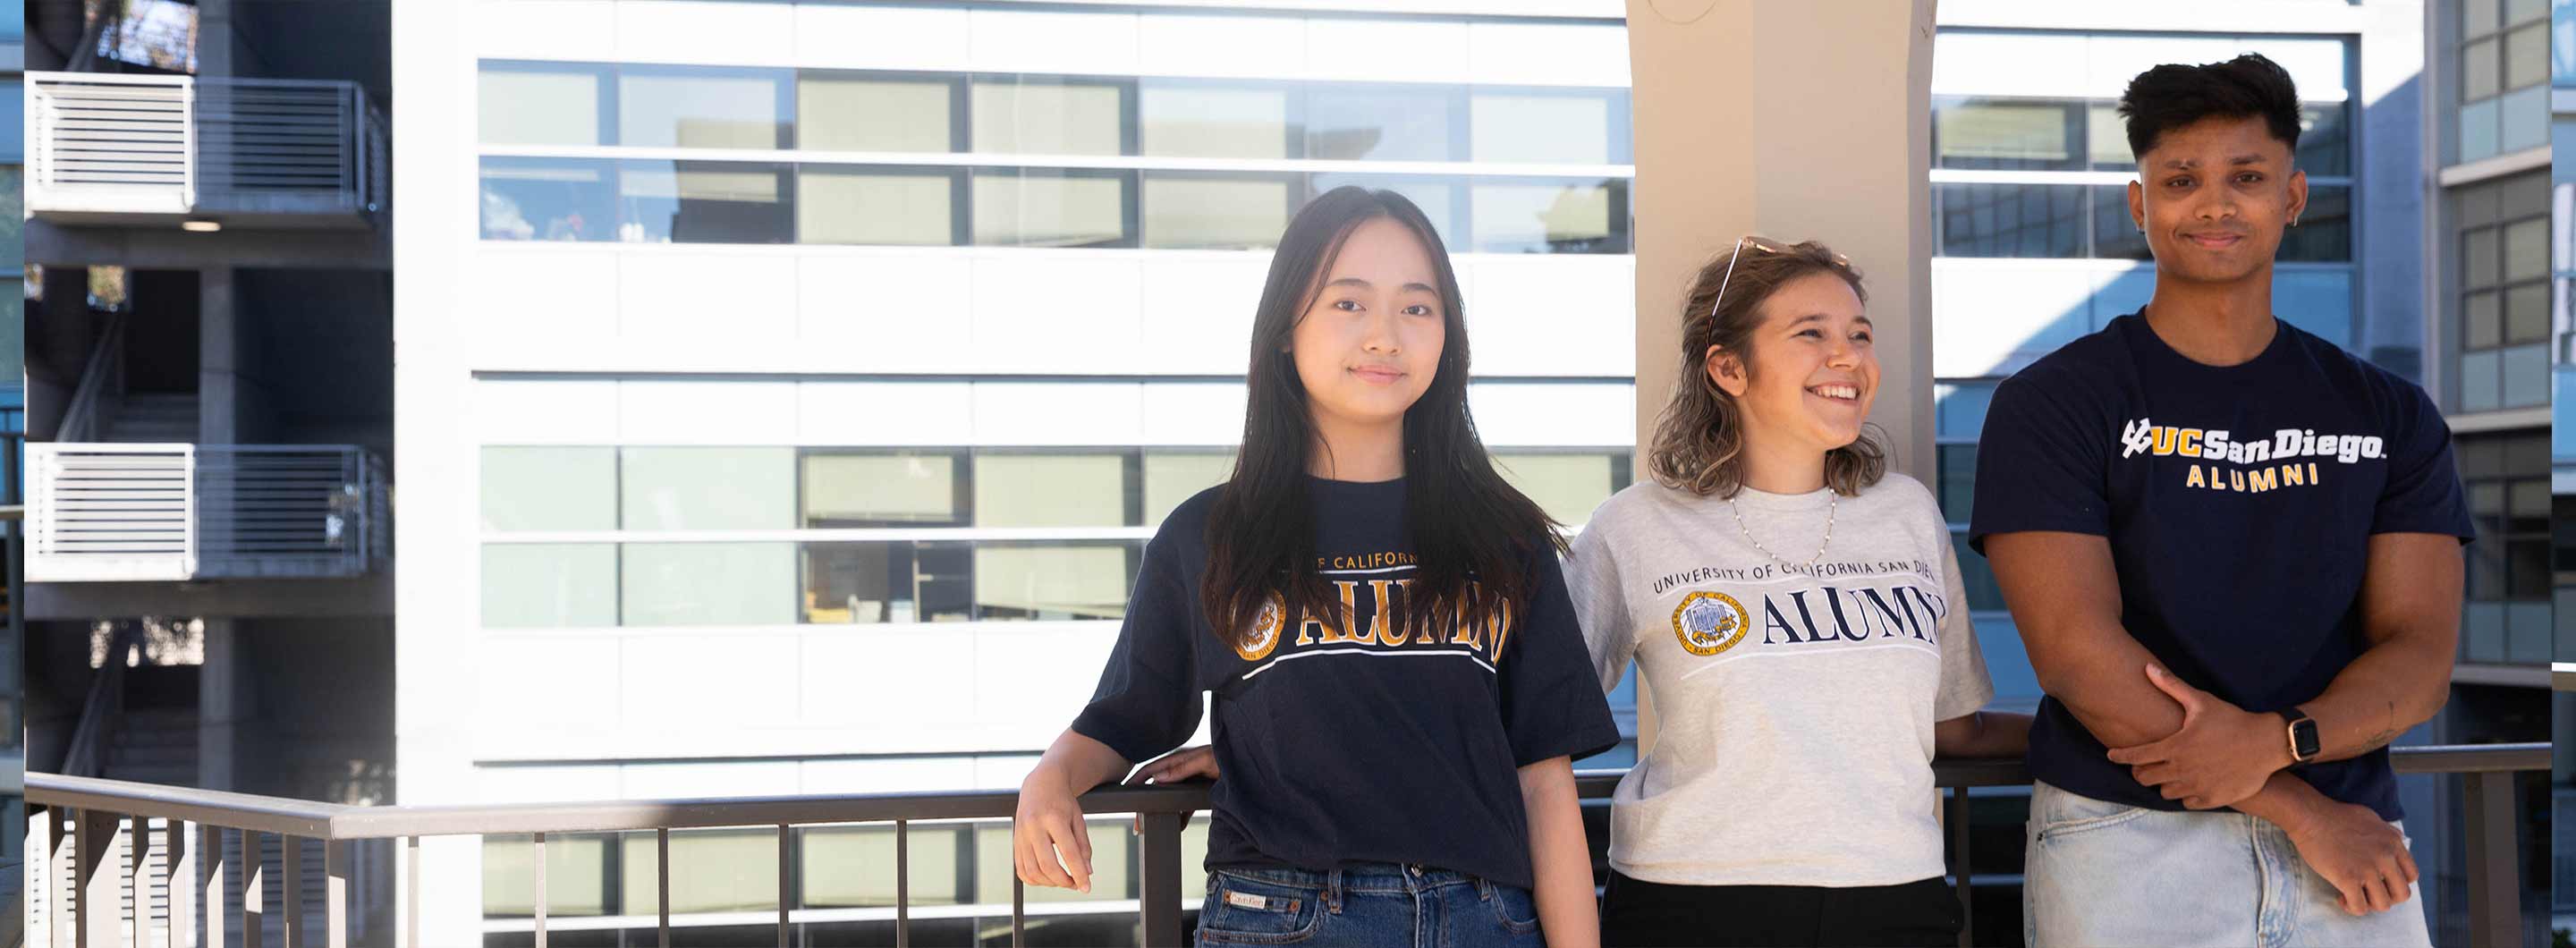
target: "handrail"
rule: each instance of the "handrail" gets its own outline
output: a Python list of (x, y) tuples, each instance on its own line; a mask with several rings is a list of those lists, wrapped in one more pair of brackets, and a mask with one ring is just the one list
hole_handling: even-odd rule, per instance
[(124, 652), (133, 645), (135, 626), (118, 622), (109, 638), (106, 656), (86, 696), (82, 713), (68, 742), (62, 768), (67, 779), (97, 779), (93, 775), (103, 772), (107, 745), (117, 727), (123, 701)]
[[(1009, 790), (516, 804), (357, 806), (29, 771), (24, 794), (30, 810), (30, 891), (47, 893), (34, 931), (72, 923), (95, 943), (119, 943), (126, 931), (115, 915), (90, 916), (88, 905), (116, 911), (120, 868), (102, 864), (121, 834), (142, 842), (125, 855), (141, 872), (151, 821), (164, 821), (175, 925), (196, 888), (205, 887), (208, 928), (222, 924), (222, 873), (188, 862), (223, 851), (225, 828), (243, 833), (243, 852), (258, 851), (261, 834), (283, 836), (289, 876), (297, 874), (294, 839), (324, 843), (327, 944), (345, 944), (353, 846), (359, 840), (403, 839), (411, 861), (407, 945), (419, 945), (419, 839), (424, 836), (531, 835), (535, 846), (536, 945), (546, 944), (544, 848), (549, 835), (657, 830), (661, 855), (652, 863), (667, 886), (670, 830), (711, 827), (775, 827), (781, 846), (780, 896), (776, 917), (779, 945), (791, 944), (793, 905), (785, 863), (794, 827), (819, 824), (892, 823), (896, 834), (897, 894), (894, 915), (898, 945), (909, 944), (907, 828), (914, 821), (1008, 818), (1016, 811), (1017, 793)], [(2520, 939), (2513, 772), (2549, 769), (2550, 743), (2392, 747), (2392, 766), (2404, 774), (2460, 773), (2466, 783), (2471, 945), (2498, 948)], [(1182, 935), (1180, 833), (1189, 814), (1208, 806), (1207, 783), (1098, 788), (1078, 798), (1085, 813), (1137, 813), (1140, 825), (1137, 910), (1146, 944), (1178, 944)], [(1969, 888), (1967, 789), (2027, 783), (2029, 776), (2021, 759), (1935, 760), (1935, 783), (1943, 790), (1949, 870), (1963, 905), (1962, 945), (1974, 935)], [(1625, 771), (1589, 770), (1576, 773), (1579, 795), (1595, 802), (1609, 797)], [(296, 885), (289, 885), (284, 919), (291, 944), (306, 944)], [(1021, 883), (1013, 881), (1012, 942), (1020, 945), (1026, 915)], [(658, 918), (665, 945), (671, 944), (667, 896)], [(72, 905), (51, 901), (67, 882)]]
[(84, 366), (81, 377), (53, 440), (61, 442), (97, 441), (113, 408), (109, 388), (122, 380), (111, 375), (121, 376), (121, 352), (127, 317), (121, 311), (107, 314), (104, 326)]

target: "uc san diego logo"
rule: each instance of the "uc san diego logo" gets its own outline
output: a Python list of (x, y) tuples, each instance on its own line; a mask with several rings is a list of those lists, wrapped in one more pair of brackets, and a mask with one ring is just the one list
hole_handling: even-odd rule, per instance
[(1681, 645), (1693, 655), (1710, 656), (1723, 652), (1742, 640), (1749, 630), (1749, 615), (1741, 603), (1729, 596), (1719, 592), (1698, 591), (1687, 594), (1675, 611), (1672, 622), (1674, 631)]
[(1275, 591), (1264, 603), (1256, 617), (1250, 634), (1236, 640), (1235, 649), (1245, 661), (1260, 661), (1273, 652), (1281, 640), (1285, 617), (1284, 599)]

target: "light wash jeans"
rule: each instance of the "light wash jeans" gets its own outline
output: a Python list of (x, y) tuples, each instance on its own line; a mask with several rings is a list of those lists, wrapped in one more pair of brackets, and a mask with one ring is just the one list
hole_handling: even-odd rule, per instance
[(2334, 886), (2306, 865), (2285, 833), (2271, 823), (2233, 811), (2173, 812), (2100, 801), (2042, 783), (2035, 784), (2028, 826), (2024, 900), (2025, 938), (2031, 948), (2151, 946), (2170, 948), (2205, 946), (2427, 948), (2430, 939), (2420, 893), (2390, 910), (2354, 917), (2342, 911)]

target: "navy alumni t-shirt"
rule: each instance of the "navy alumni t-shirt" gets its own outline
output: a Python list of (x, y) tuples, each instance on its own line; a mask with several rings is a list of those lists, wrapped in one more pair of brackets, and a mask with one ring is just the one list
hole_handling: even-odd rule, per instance
[[(2132, 314), (2047, 356), (1998, 385), (1985, 421), (1977, 464), (1971, 543), (1982, 553), (1986, 536), (2024, 530), (2105, 535), (2115, 561), (2125, 630), (2179, 678), (2249, 711), (2268, 713), (2313, 700), (2366, 648), (2359, 599), (2370, 535), (2397, 531), (2473, 537), (2443, 418), (2419, 387), (2277, 319), (2274, 340), (2250, 362), (2221, 368), (2194, 362), (2163, 343), (2140, 314)], [(2087, 797), (2168, 811), (2183, 807), (2134, 779), (2056, 697), (2046, 697), (2030, 733), (2029, 766), (2035, 778)], [(2401, 818), (2386, 750), (2350, 759), (2297, 766), (2289, 770), (2336, 800), (2370, 807), (2386, 820)]]
[(1291, 627), (1275, 597), (1246, 646), (1231, 646), (1214, 635), (1197, 596), (1209, 556), (1205, 536), (1209, 507), (1221, 487), (1202, 492), (1172, 511), (1149, 543), (1123, 626), (1093, 700), (1071, 727), (1137, 762), (1178, 747), (1198, 726), (1202, 692), (1213, 692), (1212, 746), (1222, 775), (1212, 786), (1207, 868), (1295, 867), (1320, 871), (1363, 861), (1420, 863), (1527, 888), (1534, 881), (1518, 767), (1560, 756), (1584, 758), (1621, 740), (1590, 664), (1553, 548), (1535, 537), (1524, 565), (1532, 596), (1501, 621), (1458, 626), (1454, 610), (1428, 630), (1405, 627), (1405, 595), (1417, 568), (1405, 527), (1404, 481), (1348, 482), (1308, 477), (1317, 516), (1315, 570), (1340, 600), (1340, 615), (1311, 616)]

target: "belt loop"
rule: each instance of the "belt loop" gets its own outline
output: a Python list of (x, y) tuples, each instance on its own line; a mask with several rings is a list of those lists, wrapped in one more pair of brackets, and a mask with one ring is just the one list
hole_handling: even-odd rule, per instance
[(1481, 876), (1474, 876), (1480, 901), (1491, 902), (1495, 893), (1494, 883), (1488, 878)]
[(1343, 887), (1343, 871), (1337, 867), (1329, 871), (1324, 897), (1328, 913), (1336, 915), (1341, 914)]

